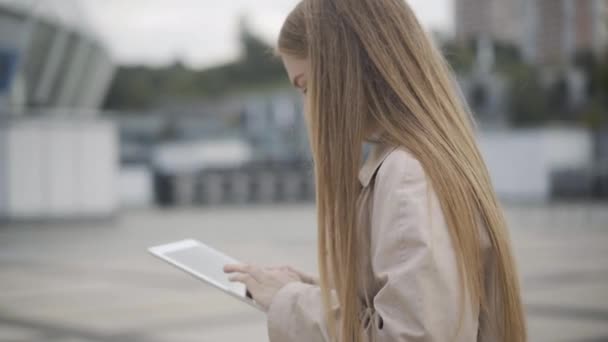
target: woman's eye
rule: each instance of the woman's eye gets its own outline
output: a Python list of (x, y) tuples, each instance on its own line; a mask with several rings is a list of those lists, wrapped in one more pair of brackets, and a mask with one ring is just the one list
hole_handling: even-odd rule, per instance
[(302, 91), (302, 92), (305, 96), (307, 93), (307, 88), (303, 88)]

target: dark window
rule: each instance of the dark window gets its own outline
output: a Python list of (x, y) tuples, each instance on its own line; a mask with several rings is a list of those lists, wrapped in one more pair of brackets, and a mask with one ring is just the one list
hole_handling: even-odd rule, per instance
[(6, 92), (11, 84), (12, 77), (15, 71), (17, 62), (16, 53), (10, 50), (0, 49), (0, 92)]

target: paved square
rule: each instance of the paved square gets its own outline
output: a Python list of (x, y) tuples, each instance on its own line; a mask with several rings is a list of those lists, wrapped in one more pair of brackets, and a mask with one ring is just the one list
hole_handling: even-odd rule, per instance
[[(81, 224), (20, 224), (0, 226), (0, 341), (59, 341), (63, 342), (130, 341), (240, 341), (257, 342), (267, 341), (264, 315), (147, 255), (145, 247), (184, 238), (197, 238), (242, 260), (264, 264), (289, 264), (309, 272), (316, 270), (316, 235), (314, 207), (307, 205), (286, 206), (224, 207), (165, 211), (153, 210), (126, 212), (113, 221)], [(508, 206), (507, 211), (523, 281), (531, 341), (608, 341), (608, 205), (577, 204), (546, 206)]]

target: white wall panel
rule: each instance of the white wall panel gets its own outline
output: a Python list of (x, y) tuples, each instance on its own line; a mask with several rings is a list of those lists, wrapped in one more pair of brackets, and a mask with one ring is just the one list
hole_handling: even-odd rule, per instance
[(114, 132), (114, 126), (108, 123), (92, 125), (84, 125), (79, 138), (79, 146), (80, 172), (82, 176), (82, 185), (79, 195), (81, 202), (81, 208), (85, 214), (111, 214), (117, 209), (118, 205), (117, 187), (118, 177), (118, 162), (117, 157), (118, 153), (117, 138)]
[(9, 210), (8, 205), (8, 141), (8, 130), (6, 126), (0, 126), (0, 217), (6, 216)]
[(49, 188), (49, 214), (53, 217), (61, 217), (78, 215), (77, 190), (80, 180), (80, 176), (77, 171), (76, 157), (75, 152), (76, 147), (75, 132), (74, 127), (66, 123), (60, 122), (50, 125), (47, 129), (48, 136), (47, 147), (47, 170), (49, 178), (48, 184)]
[(553, 168), (574, 168), (590, 164), (593, 159), (593, 145), (592, 138), (587, 130), (579, 129), (552, 129), (543, 132), (543, 150), (547, 157), (549, 162)]
[(592, 159), (592, 144), (590, 134), (584, 129), (559, 129), (549, 128), (547, 129), (537, 129), (496, 132), (484, 132), (479, 135), (478, 140), (498, 195), (503, 198), (522, 200), (548, 200), (550, 195), (551, 175), (553, 171), (564, 168), (579, 168), (589, 166)]
[(549, 191), (548, 167), (543, 155), (539, 137), (532, 134), (514, 134), (510, 132), (504, 134), (500, 133), (484, 134), (480, 137), (479, 142), (496, 191), (500, 197), (512, 199), (543, 200), (547, 198)]
[(114, 214), (118, 206), (117, 192), (118, 164), (117, 140), (114, 127), (110, 122), (91, 120), (84, 121), (50, 119), (52, 120), (18, 120), (0, 128), (0, 143), (6, 140), (6, 144), (0, 145), (0, 218), (21, 220), (26, 219), (64, 219), (108, 216)]
[(137, 166), (125, 167), (120, 170), (119, 179), (119, 184), (118, 188), (121, 208), (137, 208), (148, 207), (152, 205), (154, 201), (153, 182), (153, 175), (149, 168)]
[(8, 133), (8, 161), (7, 165), (8, 169), (8, 208), (12, 215), (19, 218), (34, 218), (45, 210), (44, 196), (45, 194), (43, 154), (42, 146), (44, 146), (42, 138), (40, 125), (20, 123), (12, 126)]

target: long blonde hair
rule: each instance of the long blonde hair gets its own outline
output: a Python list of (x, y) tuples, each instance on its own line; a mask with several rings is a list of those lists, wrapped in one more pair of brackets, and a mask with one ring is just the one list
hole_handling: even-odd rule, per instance
[[(437, 194), (449, 228), (458, 262), (463, 293), (461, 297), (469, 299), (473, 307), (483, 311), (489, 301), (500, 300), (500, 310), (490, 325), (504, 342), (521, 342), (527, 339), (518, 278), (505, 219), (493, 189), (487, 169), (475, 141), (471, 118), (460, 98), (450, 76), (451, 70), (404, 0), (302, 0), (289, 16), (282, 27), (278, 47), (279, 53), (308, 60), (310, 67), (308, 82), (308, 122), (311, 148), (315, 164), (319, 265), (322, 294), (330, 335), (346, 342), (360, 340), (358, 284), (359, 279), (357, 242), (354, 228), (357, 224), (357, 198), (361, 190), (357, 175), (362, 159), (361, 146), (371, 125), (379, 126), (387, 143), (405, 147), (419, 160)], [(484, 294), (484, 270), (479, 233), (486, 230), (495, 258), (495, 299)], [(330, 313), (332, 288), (336, 292), (340, 307), (339, 325)]]

